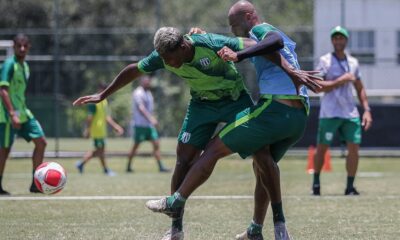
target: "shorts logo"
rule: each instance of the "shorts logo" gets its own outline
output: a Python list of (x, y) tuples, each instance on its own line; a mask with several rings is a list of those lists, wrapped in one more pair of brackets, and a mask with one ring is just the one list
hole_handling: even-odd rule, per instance
[(184, 132), (181, 137), (182, 144), (183, 143), (188, 143), (190, 139), (191, 135), (191, 133), (185, 132)]
[(210, 59), (206, 57), (207, 58), (203, 58), (199, 60), (200, 63), (203, 68), (207, 68), (210, 64), (211, 63)]
[(333, 138), (333, 133), (332, 132), (329, 132), (325, 133), (325, 138), (327, 141), (331, 141)]

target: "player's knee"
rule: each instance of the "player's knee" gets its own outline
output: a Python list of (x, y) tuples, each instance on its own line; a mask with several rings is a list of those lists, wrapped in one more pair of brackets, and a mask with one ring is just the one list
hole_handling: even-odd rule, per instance
[(186, 167), (190, 166), (192, 162), (196, 155), (196, 151), (198, 151), (192, 147), (186, 146), (181, 146), (179, 144), (176, 151), (177, 155), (177, 160), (176, 165), (180, 167)]
[(47, 145), (47, 142), (45, 138), (39, 138), (41, 139), (37, 139), (34, 143), (35, 143), (35, 147), (42, 149), (45, 149)]
[(192, 159), (184, 155), (178, 155), (176, 163), (177, 167), (184, 168), (189, 167), (192, 160)]

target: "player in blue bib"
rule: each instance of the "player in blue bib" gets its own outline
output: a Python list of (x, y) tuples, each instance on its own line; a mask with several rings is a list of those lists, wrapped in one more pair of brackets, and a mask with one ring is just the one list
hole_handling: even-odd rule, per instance
[(257, 82), (260, 93), (260, 99), (256, 105), (244, 109), (224, 127), (217, 137), (211, 141), (200, 158), (192, 167), (178, 190), (172, 196), (159, 200), (149, 201), (145, 204), (151, 210), (168, 214), (173, 213), (175, 209), (184, 205), (186, 200), (196, 188), (206, 181), (211, 174), (217, 161), (221, 158), (236, 152), (244, 158), (253, 154), (254, 164), (254, 170), (257, 180), (255, 194), (255, 208), (252, 222), (244, 233), (237, 235), (237, 239), (263, 239), (262, 232), (262, 227), (269, 202), (272, 205), (275, 239), (290, 239), (285, 223), (285, 219), (282, 208), (279, 169), (277, 163), (284, 155), (287, 150), (298, 141), (303, 134), (305, 128), (309, 106), (306, 88), (300, 83), (306, 83), (314, 90), (319, 88), (319, 84), (313, 84), (311, 79), (318, 81), (307, 72), (299, 70), (294, 42), (278, 29), (268, 24), (260, 22), (253, 5), (246, 1), (240, 1), (232, 6), (229, 12), (229, 21), (233, 32), (236, 36), (250, 37), (259, 43), (255, 47), (266, 40), (279, 38), (283, 45), (281, 49), (261, 56), (249, 54), (245, 50), (234, 52), (228, 48), (224, 48), (219, 51), (220, 57), (225, 60), (237, 61), (250, 56), (257, 72)]

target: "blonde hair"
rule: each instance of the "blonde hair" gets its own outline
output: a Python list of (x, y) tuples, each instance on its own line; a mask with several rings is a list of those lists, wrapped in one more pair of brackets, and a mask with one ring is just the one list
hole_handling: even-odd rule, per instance
[(154, 42), (153, 40), (154, 47), (159, 54), (161, 55), (168, 52), (171, 52), (177, 49), (177, 47), (181, 44), (183, 40), (183, 36), (180, 31), (176, 28), (170, 27), (161, 27), (156, 33), (154, 37)]

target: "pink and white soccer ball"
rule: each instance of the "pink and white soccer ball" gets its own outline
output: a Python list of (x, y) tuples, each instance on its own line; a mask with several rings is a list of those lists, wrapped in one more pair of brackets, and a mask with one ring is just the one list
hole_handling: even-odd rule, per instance
[(54, 194), (60, 192), (64, 188), (67, 179), (66, 172), (63, 167), (59, 164), (55, 162), (44, 162), (36, 168), (34, 176), (34, 180), (35, 184), (39, 190), (43, 193), (48, 194)]

